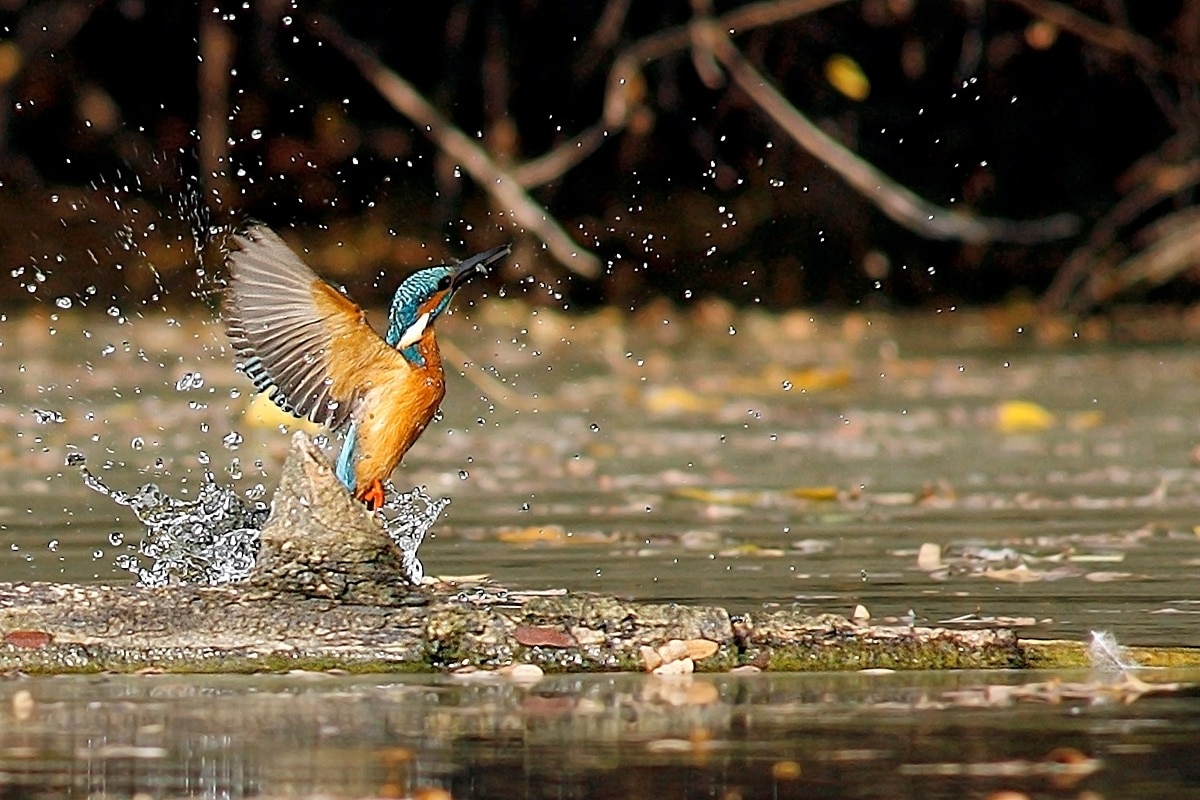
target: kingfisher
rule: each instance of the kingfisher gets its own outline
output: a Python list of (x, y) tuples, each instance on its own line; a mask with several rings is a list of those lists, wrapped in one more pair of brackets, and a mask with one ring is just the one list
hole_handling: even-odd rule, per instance
[(226, 328), (238, 366), (261, 392), (272, 391), (271, 399), (284, 410), (345, 434), (336, 466), (337, 478), (372, 512), (384, 503), (384, 483), (434, 416), (445, 394), (444, 375), (433, 325), (461, 286), (510, 253), (510, 245), (498, 246), (453, 265), (440, 265), (418, 270), (402, 282), (393, 296), (385, 335), (380, 338), (359, 306), (312, 271), (270, 228), (256, 223), (231, 237), (233, 246), (226, 257), (230, 275), (225, 297)]

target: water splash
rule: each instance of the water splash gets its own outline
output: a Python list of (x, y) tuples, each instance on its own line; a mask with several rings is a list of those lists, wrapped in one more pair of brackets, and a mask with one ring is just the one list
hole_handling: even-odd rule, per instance
[(418, 586), (425, 576), (423, 566), (416, 553), (425, 537), (443, 511), (451, 502), (449, 498), (434, 498), (428, 495), (424, 486), (416, 487), (408, 492), (399, 492), (390, 481), (386, 483), (385, 502), (377, 512), (387, 534), (401, 551), (404, 574), (410, 583)]
[(1113, 677), (1118, 676), (1138, 667), (1137, 663), (1129, 657), (1124, 647), (1120, 645), (1112, 634), (1104, 631), (1091, 631), (1091, 639), (1087, 648), (1087, 657), (1094, 672), (1106, 677)]
[(158, 587), (173, 584), (213, 585), (241, 581), (249, 576), (255, 564), (260, 544), (260, 530), (268, 514), (265, 504), (245, 502), (231, 487), (218, 485), (211, 472), (206, 470), (194, 500), (182, 500), (168, 496), (155, 484), (149, 483), (132, 493), (110, 488), (86, 467), (84, 457), (76, 453), (68, 457), (67, 464), (79, 469), (86, 486), (131, 509), (146, 528), (135, 554), (128, 553), (118, 556), (116, 564), (134, 575), (141, 586)]
[[(265, 503), (243, 499), (233, 488), (216, 484), (213, 472), (206, 470), (194, 501), (172, 498), (151, 482), (131, 493), (109, 487), (86, 467), (84, 455), (74, 453), (67, 457), (67, 465), (78, 469), (86, 486), (131, 509), (146, 529), (134, 552), (117, 556), (116, 565), (134, 574), (140, 586), (157, 587), (174, 584), (209, 585), (238, 582), (251, 576), (260, 548), (260, 532), (270, 512)], [(386, 501), (377, 513), (386, 533), (401, 551), (404, 577), (416, 586), (424, 579), (424, 568), (417, 554), (425, 536), (451, 501), (447, 498), (432, 498), (423, 486), (400, 493), (390, 481), (386, 485)], [(254, 498), (262, 496), (261, 485), (252, 490)]]

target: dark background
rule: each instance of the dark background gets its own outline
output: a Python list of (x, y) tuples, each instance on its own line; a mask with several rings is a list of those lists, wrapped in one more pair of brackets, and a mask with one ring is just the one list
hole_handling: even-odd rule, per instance
[[(1043, 297), (1047, 308), (1092, 309), (1127, 300), (1193, 301), (1200, 226), (1192, 228), (1200, 99), (1200, 2), (867, 0), (837, 3), (735, 36), (740, 51), (810, 120), (894, 180), (933, 203), (983, 216), (1027, 221), (1067, 211), (1079, 221), (1076, 235), (1034, 243), (935, 241), (888, 219), (824, 163), (799, 147), (733, 85), (705, 86), (686, 48), (645, 65), (636, 115), (591, 155), (530, 195), (609, 265), (598, 279), (573, 276), (505, 221), (498, 208), (421, 130), (380, 97), (356, 66), (320, 35), (320, 21), (334, 23), (407, 80), (500, 163), (515, 164), (538, 155), (600, 120), (610, 70), (619, 53), (647, 36), (688, 23), (702, 3), (517, 0), (423, 4), (394, 2), (197, 4), (127, 0), (89, 3), (0, 1), (0, 181), (0, 298), (46, 302), (65, 293), (81, 303), (154, 303), (190, 297), (197, 281), (192, 232), (252, 216), (295, 233), (319, 271), (351, 284), (363, 301), (388, 293), (395, 281), (377, 281), (383, 267), (412, 266), (515, 238), (521, 258), (496, 280), (538, 302), (633, 307), (659, 295), (681, 302), (710, 295), (761, 306), (986, 303), (1019, 296)], [(831, 56), (849, 57), (869, 81), (869, 96), (853, 100), (832, 84), (825, 69)], [(1183, 243), (1147, 278), (1133, 260), (1170, 234)], [(205, 78), (198, 53), (215, 42), (230, 64), (226, 79)], [(215, 130), (226, 144), (212, 149), (196, 131)], [(1057, 274), (1069, 264), (1074, 272), (1046, 296)], [(717, 3), (715, 15), (746, 4)]]

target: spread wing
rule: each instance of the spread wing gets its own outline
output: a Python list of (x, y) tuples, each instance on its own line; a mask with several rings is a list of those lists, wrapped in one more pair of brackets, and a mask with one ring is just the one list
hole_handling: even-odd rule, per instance
[(225, 299), (226, 328), (239, 365), (260, 391), (274, 390), (272, 398), (283, 410), (335, 429), (345, 424), (368, 387), (370, 370), (394, 368), (403, 358), (369, 326), (361, 309), (317, 276), (271, 229), (258, 224), (232, 238), (237, 247), (226, 256), (231, 276)]

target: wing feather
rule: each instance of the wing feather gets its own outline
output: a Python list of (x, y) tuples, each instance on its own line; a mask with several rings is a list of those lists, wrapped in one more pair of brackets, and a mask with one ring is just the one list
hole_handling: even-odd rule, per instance
[(371, 358), (384, 358), (389, 367), (398, 355), (369, 327), (360, 308), (326, 284), (269, 228), (256, 224), (233, 238), (237, 248), (226, 257), (231, 276), (225, 302), (226, 327), (239, 366), (260, 391), (275, 390), (271, 398), (285, 410), (335, 429), (346, 423), (364, 391), (361, 368)]

